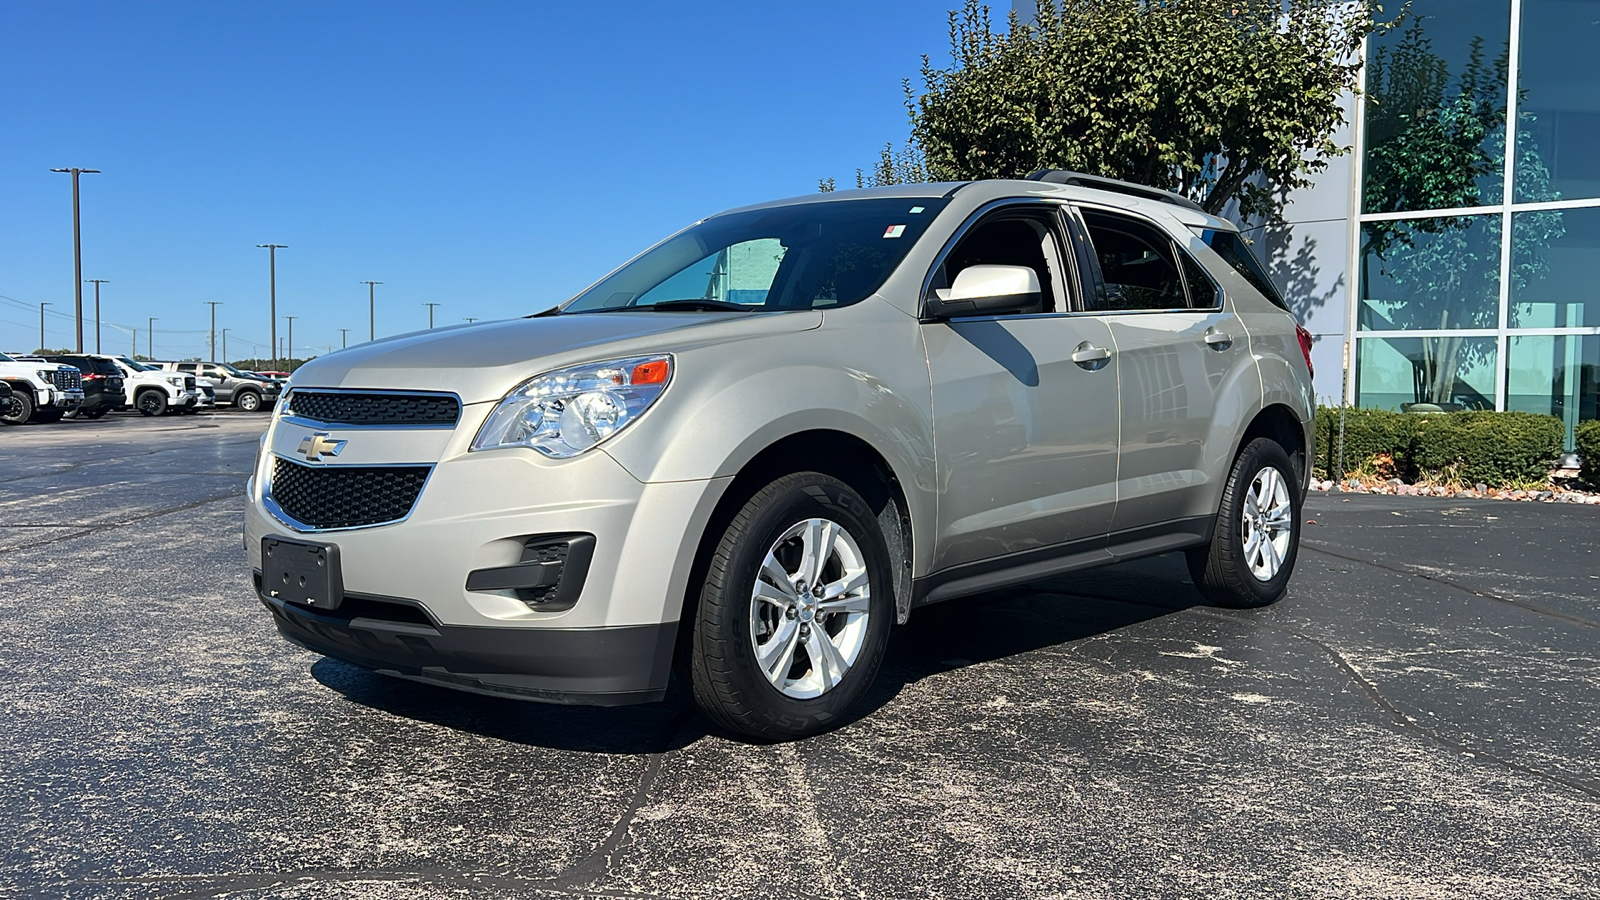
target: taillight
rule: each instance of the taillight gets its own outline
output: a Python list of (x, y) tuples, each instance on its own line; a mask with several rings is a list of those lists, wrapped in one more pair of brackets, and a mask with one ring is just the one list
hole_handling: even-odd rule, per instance
[(1314, 375), (1314, 367), (1312, 361), (1312, 353), (1313, 337), (1309, 331), (1297, 323), (1294, 328), (1309, 372)]

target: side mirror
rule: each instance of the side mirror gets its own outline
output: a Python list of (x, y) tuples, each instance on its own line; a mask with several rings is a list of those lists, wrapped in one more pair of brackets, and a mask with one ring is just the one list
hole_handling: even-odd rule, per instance
[(960, 271), (949, 289), (938, 291), (935, 299), (930, 302), (930, 312), (939, 317), (996, 314), (1020, 311), (1038, 305), (1043, 297), (1038, 274), (1030, 267), (1005, 265), (973, 265)]

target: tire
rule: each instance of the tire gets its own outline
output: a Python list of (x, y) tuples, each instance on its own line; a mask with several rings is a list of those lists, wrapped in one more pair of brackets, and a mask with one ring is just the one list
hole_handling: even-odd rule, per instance
[(33, 415), (33, 421), (37, 423), (46, 424), (52, 424), (61, 421), (65, 415), (65, 411), (54, 409), (47, 410), (36, 410)]
[(90, 412), (79, 412), (79, 416), (92, 420), (98, 420), (105, 416), (109, 410), (103, 407)]
[(262, 405), (262, 398), (260, 394), (254, 391), (241, 391), (234, 399), (235, 406), (242, 411), (247, 412), (255, 412), (261, 409)]
[[(1195, 586), (1212, 604), (1234, 608), (1255, 608), (1273, 604), (1284, 596), (1296, 560), (1301, 530), (1301, 506), (1303, 498), (1289, 456), (1280, 445), (1268, 438), (1256, 438), (1246, 445), (1236, 459), (1225, 488), (1211, 542), (1207, 546), (1188, 551), (1187, 560)], [(1253, 535), (1267, 536), (1268, 541), (1253, 540)], [(1259, 512), (1258, 501), (1265, 502), (1267, 509)]]
[(168, 409), (168, 400), (165, 394), (158, 390), (146, 390), (136, 395), (135, 406), (141, 415), (148, 417), (163, 415)]
[[(731, 731), (767, 740), (797, 739), (843, 725), (868, 690), (881, 664), (894, 612), (892, 568), (883, 532), (867, 503), (848, 484), (826, 475), (810, 472), (783, 476), (755, 493), (729, 523), (709, 559), (693, 627), (690, 673), (695, 702), (712, 721)], [(808, 576), (828, 587), (844, 587), (839, 600), (816, 594)], [(820, 573), (808, 561), (811, 546), (826, 546)], [(758, 642), (772, 649), (771, 663), (764, 668)]]
[(0, 423), (7, 425), (20, 425), (27, 424), (32, 417), (34, 412), (33, 396), (26, 391), (16, 390), (7, 401), (0, 401)]

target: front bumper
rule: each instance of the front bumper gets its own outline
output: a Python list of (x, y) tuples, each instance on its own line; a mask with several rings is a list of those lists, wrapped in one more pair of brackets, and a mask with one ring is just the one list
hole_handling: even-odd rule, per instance
[(51, 388), (43, 388), (36, 392), (39, 408), (55, 409), (69, 412), (80, 408), (84, 401), (84, 393), (80, 391), (67, 391)]
[[(466, 408), (456, 429), (362, 429), (308, 424), (277, 416), (263, 439), (263, 456), (249, 485), (243, 541), (253, 570), (262, 570), (262, 538), (271, 536), (336, 545), (344, 596), (359, 598), (354, 611), (313, 609), (262, 596), (285, 637), (308, 649), (369, 668), (469, 690), (561, 702), (606, 703), (647, 702), (664, 691), (671, 647), (700, 539), (729, 478), (642, 484), (602, 450), (559, 462), (525, 450), (470, 452), (466, 448), (492, 403)], [(317, 468), (436, 461), (407, 517), (386, 524), (319, 531), (286, 518), (268, 499), (276, 458), (306, 464), (301, 443), (318, 433), (346, 443), (333, 461), (325, 457)], [(505, 584), (484, 584), (485, 571), (503, 577), (528, 560), (528, 547), (547, 537), (592, 534), (592, 552), (575, 601), (527, 603)], [(411, 618), (391, 616), (396, 604), (409, 608)]]
[[(653, 702), (664, 697), (676, 634), (676, 623), (592, 629), (487, 628), (400, 621), (363, 616), (345, 618), (316, 611), (261, 594), (258, 573), (258, 596), (271, 613), (280, 635), (305, 649), (381, 673), (477, 693), (564, 704), (613, 705)], [(365, 609), (392, 604), (367, 602)]]

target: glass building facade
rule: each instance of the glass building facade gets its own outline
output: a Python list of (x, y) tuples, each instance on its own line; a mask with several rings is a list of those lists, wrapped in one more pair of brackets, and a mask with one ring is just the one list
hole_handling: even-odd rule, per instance
[(1399, 27), (1369, 40), (1354, 172), (1347, 337), (1355, 353), (1346, 388), (1358, 406), (1397, 409), (1500, 409), (1551, 414), (1565, 419), (1569, 434), (1577, 423), (1600, 415), (1600, 0), (1411, 0), (1412, 17)]

